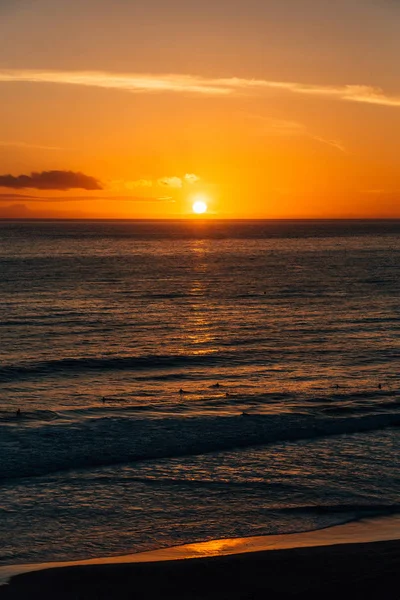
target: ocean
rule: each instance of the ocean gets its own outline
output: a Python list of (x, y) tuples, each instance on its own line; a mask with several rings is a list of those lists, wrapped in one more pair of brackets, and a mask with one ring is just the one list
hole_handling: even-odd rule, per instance
[(0, 565), (69, 560), (122, 554), (217, 538), (311, 531), (369, 516), (400, 513), (399, 402), (400, 358), (400, 221), (219, 221), (194, 219), (178, 221), (2, 221), (0, 230)]

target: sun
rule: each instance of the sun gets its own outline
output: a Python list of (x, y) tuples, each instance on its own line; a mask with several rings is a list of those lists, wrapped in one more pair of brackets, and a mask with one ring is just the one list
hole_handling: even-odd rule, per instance
[(192, 206), (193, 212), (197, 214), (204, 214), (207, 210), (207, 206), (206, 202), (199, 200), (198, 200), (194, 202)]
[(203, 197), (198, 197), (193, 203), (192, 205), (192, 209), (194, 213), (199, 214), (204, 214), (207, 210), (207, 204)]

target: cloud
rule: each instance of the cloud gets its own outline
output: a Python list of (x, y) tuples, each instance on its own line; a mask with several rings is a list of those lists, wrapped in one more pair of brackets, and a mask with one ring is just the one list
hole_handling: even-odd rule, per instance
[(365, 85), (348, 85), (330, 86), (297, 82), (286, 82), (263, 79), (249, 79), (232, 77), (228, 78), (207, 78), (193, 75), (171, 74), (162, 75), (129, 73), (123, 74), (105, 72), (28, 70), (2, 69), (0, 73), (0, 82), (22, 82), (76, 85), (128, 91), (138, 93), (163, 93), (168, 92), (212, 96), (251, 95), (274, 91), (305, 95), (361, 103), (372, 104), (391, 107), (400, 107), (400, 96), (392, 96), (384, 92), (381, 88)]
[(182, 186), (182, 179), (179, 177), (174, 176), (172, 177), (166, 177), (158, 179), (158, 183), (161, 187), (162, 186), (173, 188), (181, 188)]
[(199, 181), (200, 179), (197, 175), (190, 173), (192, 174), (185, 174), (183, 179), (184, 179), (185, 182), (189, 184), (193, 184)]
[(307, 129), (304, 124), (296, 121), (269, 118), (264, 116), (250, 113), (241, 113), (248, 119), (254, 123), (259, 133), (264, 134), (282, 136), (292, 136), (303, 135), (307, 133)]
[(104, 187), (109, 190), (114, 190), (112, 191), (120, 192), (126, 190), (132, 191), (138, 188), (151, 188), (154, 184), (153, 180), (143, 178), (138, 180), (122, 180), (124, 179), (112, 180), (106, 181)]
[(255, 114), (245, 113), (245, 117), (255, 122), (257, 126), (258, 133), (265, 135), (274, 135), (286, 137), (291, 137), (302, 136), (332, 147), (344, 153), (348, 152), (340, 141), (322, 137), (314, 134), (308, 130), (305, 124), (295, 121), (277, 119), (273, 119)]
[(184, 184), (192, 185), (200, 180), (200, 177), (192, 173), (186, 174), (181, 178), (176, 176), (159, 178), (157, 181), (158, 185), (167, 187), (176, 188), (182, 188)]
[(128, 189), (132, 189), (138, 187), (152, 187), (153, 183), (153, 181), (152, 180), (144, 179), (138, 179), (140, 180), (132, 181), (127, 181), (123, 182), (125, 188)]
[(38, 203), (60, 203), (69, 202), (92, 201), (132, 202), (176, 202), (171, 196), (153, 197), (131, 196), (63, 196), (43, 197), (31, 195), (7, 193), (0, 194), (0, 203), (3, 203), (18, 200), (22, 200), (29, 203), (33, 202)]
[(29, 200), (37, 198), (36, 196), (27, 195), (23, 194), (9, 193), (0, 193), (0, 201), (4, 201), (6, 200), (8, 201), (15, 198), (20, 199)]
[(19, 82), (42, 83), (65, 84), (122, 90), (140, 93), (158, 92), (186, 92), (205, 95), (226, 95), (232, 92), (228, 86), (219, 82), (214, 84), (212, 79), (208, 80), (204, 78), (188, 75), (121, 74), (105, 72), (79, 72), (20, 70), (8, 70), (0, 70), (0, 82)]
[(54, 170), (52, 171), (34, 172), (29, 175), (24, 175), (14, 176), (9, 174), (5, 175), (0, 175), (0, 187), (16, 189), (31, 188), (42, 190), (67, 190), (72, 189), (99, 190), (103, 188), (98, 181), (94, 178), (79, 172)]
[(311, 135), (310, 134), (311, 139), (312, 139), (323, 144), (330, 146), (338, 150), (343, 153), (347, 153), (347, 151), (343, 144), (340, 141), (331, 139), (327, 139), (319, 136)]
[(106, 188), (112, 190), (118, 191), (129, 190), (134, 190), (137, 188), (150, 188), (155, 186), (172, 188), (175, 189), (180, 189), (185, 185), (192, 185), (200, 181), (200, 177), (192, 173), (186, 173), (183, 177), (177, 176), (169, 176), (161, 177), (155, 180), (142, 178), (137, 180), (114, 180), (107, 182)]

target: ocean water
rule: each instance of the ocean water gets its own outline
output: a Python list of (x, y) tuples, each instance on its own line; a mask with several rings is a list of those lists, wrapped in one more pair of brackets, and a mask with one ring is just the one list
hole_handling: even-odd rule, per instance
[(194, 221), (0, 222), (0, 564), (79, 559), (127, 553), (216, 538), (308, 531), (368, 516), (400, 512), (399, 403), (400, 357), (400, 221)]

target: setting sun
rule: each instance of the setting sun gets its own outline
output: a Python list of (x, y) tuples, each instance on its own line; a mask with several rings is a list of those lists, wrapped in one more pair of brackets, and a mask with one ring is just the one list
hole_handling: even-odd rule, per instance
[(193, 203), (192, 208), (194, 213), (199, 214), (204, 214), (207, 210), (207, 205), (205, 201), (203, 200), (197, 200)]

